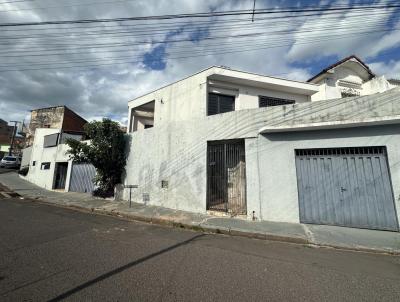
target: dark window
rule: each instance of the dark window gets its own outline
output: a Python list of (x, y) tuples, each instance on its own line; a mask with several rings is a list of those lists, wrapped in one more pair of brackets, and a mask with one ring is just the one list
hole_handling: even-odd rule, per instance
[(32, 164), (32, 166), (35, 166), (36, 165), (36, 161), (33, 161)]
[(360, 95), (354, 92), (347, 92), (343, 91), (342, 93), (341, 91), (341, 96), (342, 98), (349, 97), (359, 96)]
[(294, 100), (290, 100), (272, 97), (263, 96), (259, 96), (259, 108), (264, 107), (279, 106), (283, 105), (294, 104), (295, 102)]
[(210, 93), (209, 92), (208, 99), (208, 115), (212, 115), (222, 113), (233, 111), (235, 110), (235, 97), (233, 96)]
[(150, 197), (149, 193), (144, 193), (142, 194), (143, 198), (143, 202), (147, 202), (150, 201)]
[(154, 125), (145, 124), (144, 127), (144, 129), (152, 128), (153, 126)]
[(168, 188), (168, 181), (164, 180), (162, 180), (161, 183), (161, 188)]
[(53, 134), (44, 136), (44, 145), (43, 143), (44, 148), (53, 147), (57, 146), (59, 137), (59, 133), (57, 133)]
[(2, 160), (9, 161), (16, 161), (16, 158), (15, 157), (11, 157), (7, 156), (2, 158), (4, 159)]
[(50, 169), (50, 162), (45, 162), (41, 164), (41, 170), (46, 170)]

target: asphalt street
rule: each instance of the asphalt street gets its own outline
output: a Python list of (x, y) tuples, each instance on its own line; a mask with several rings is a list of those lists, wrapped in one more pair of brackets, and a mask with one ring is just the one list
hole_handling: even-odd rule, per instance
[(400, 257), (325, 249), (310, 248), (306, 246), (219, 235), (213, 235), (122, 220), (112, 217), (90, 214), (9, 197), (2, 196), (0, 202), (0, 301), (7, 301), (311, 301), (398, 301), (400, 294)]

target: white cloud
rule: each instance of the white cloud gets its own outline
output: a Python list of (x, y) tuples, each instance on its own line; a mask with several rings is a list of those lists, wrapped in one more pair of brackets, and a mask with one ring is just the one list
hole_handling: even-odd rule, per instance
[[(56, 32), (64, 34), (56, 39), (48, 37), (40, 39), (10, 39), (10, 44), (1, 48), (0, 52), (8, 51), (10, 56), (21, 54), (38, 49), (37, 55), (42, 53), (39, 49), (64, 48), (61, 44), (80, 45), (131, 43), (147, 41), (146, 45), (125, 47), (123, 52), (101, 52), (100, 48), (84, 49), (78, 48), (73, 51), (55, 51), (59, 55), (30, 57), (21, 56), (9, 57), (0, 56), (0, 70), (7, 68), (12, 69), (22, 65), (33, 68), (40, 67), (37, 63), (59, 65), (60, 61), (79, 66), (85, 65), (106, 64), (122, 61), (110, 61), (109, 57), (125, 56), (124, 64), (108, 65), (94, 69), (56, 69), (13, 72), (0, 72), (0, 118), (23, 120), (31, 109), (49, 106), (65, 104), (87, 119), (98, 119), (104, 116), (110, 116), (126, 124), (127, 114), (127, 102), (136, 97), (212, 65), (224, 65), (236, 69), (300, 80), (305, 80), (311, 76), (308, 69), (294, 67), (291, 62), (311, 59), (332, 54), (340, 56), (354, 50), (372, 54), (380, 52), (397, 44), (399, 36), (394, 33), (376, 37), (382, 39), (381, 46), (369, 47), (371, 36), (341, 41), (329, 41), (315, 45), (305, 45), (301, 44), (305, 36), (323, 36), (323, 32), (315, 32), (284, 35), (279, 32), (295, 29), (320, 29), (328, 26), (323, 18), (311, 18), (294, 22), (267, 20), (262, 20), (262, 16), (256, 16), (256, 22), (236, 26), (218, 27), (216, 23), (207, 25), (211, 37), (222, 36), (232, 36), (251, 33), (260, 34), (252, 38), (231, 38), (223, 40), (202, 40), (196, 43), (196, 48), (192, 42), (167, 44), (166, 53), (172, 57), (177, 56), (177, 52), (189, 54), (210, 54), (198, 57), (167, 61), (166, 68), (160, 71), (148, 69), (137, 59), (158, 45), (150, 44), (154, 40), (164, 40), (168, 32), (161, 33), (156, 36), (130, 36), (125, 33), (108, 35), (105, 31), (115, 24), (108, 24), (102, 27), (98, 24), (87, 26), (89, 31), (102, 31), (103, 35), (84, 38), (78, 34), (72, 39), (65, 34), (69, 31), (60, 29)], [(138, 0), (110, 5), (97, 5), (69, 7), (62, 7), (54, 9), (0, 13), (1, 22), (15, 22), (123, 17), (202, 12), (209, 11), (211, 7), (216, 10), (228, 10), (251, 9), (253, 1), (205, 0)], [(12, 31), (8, 29), (0, 33), (0, 37), (10, 37), (14, 38), (18, 35), (34, 35), (32, 31)], [(70, 5), (70, 1), (59, 1), (41, 0), (40, 7)], [(40, 6), (33, 1), (22, 4), (11, 4), (1, 10)], [(351, 13), (343, 13), (334, 23), (348, 26), (351, 19)], [(375, 25), (385, 21), (387, 16), (372, 18), (368, 24)], [(271, 1), (258, 1), (258, 7), (266, 6), (270, 7), (279, 2)], [(174, 39), (188, 39), (188, 32), (174, 35)], [(221, 54), (209, 53), (210, 45), (219, 50)], [(155, 23), (163, 30), (165, 21)], [(265, 48), (254, 51), (243, 51), (250, 48)], [(93, 0), (82, 1), (73, 3), (93, 3)], [(76, 32), (84, 32), (85, 28), (77, 28)], [(267, 36), (266, 31), (276, 31)], [(230, 51), (242, 51), (233, 53), (221, 53)], [(121, 48), (108, 48), (116, 51)], [(385, 66), (376, 65), (383, 70)], [(363, 26), (362, 21), (357, 28)], [(273, 47), (287, 45), (279, 48)], [(77, 54), (71, 52), (83, 52)]]
[(372, 70), (377, 74), (380, 75), (384, 75), (389, 79), (393, 78), (394, 79), (400, 79), (400, 61), (391, 60), (387, 63), (383, 62), (378, 62), (370, 63), (369, 65)]
[[(298, 29), (300, 31), (293, 35), (293, 44), (287, 56), (289, 60), (294, 61), (303, 60), (310, 61), (324, 57), (331, 56), (336, 56), (343, 57), (352, 54), (356, 54), (365, 58), (374, 56), (381, 51), (392, 47), (400, 42), (400, 36), (398, 32), (384, 32), (379, 30), (387, 29), (386, 25), (396, 10), (392, 8), (387, 9), (376, 11), (371, 10), (366, 12), (361, 12), (357, 10), (345, 11), (333, 15), (328, 11), (323, 13), (317, 17), (308, 18)], [(332, 3), (335, 4), (344, 4), (340, 0)], [(384, 4), (385, 1), (376, 1), (376, 4)]]

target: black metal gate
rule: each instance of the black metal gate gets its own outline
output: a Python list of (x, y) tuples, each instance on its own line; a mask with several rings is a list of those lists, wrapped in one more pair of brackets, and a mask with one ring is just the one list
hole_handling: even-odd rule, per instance
[(245, 165), (245, 151), (244, 140), (232, 140), (228, 141), (208, 142), (207, 159), (207, 210), (212, 210), (223, 211), (235, 215), (246, 215), (246, 188)]

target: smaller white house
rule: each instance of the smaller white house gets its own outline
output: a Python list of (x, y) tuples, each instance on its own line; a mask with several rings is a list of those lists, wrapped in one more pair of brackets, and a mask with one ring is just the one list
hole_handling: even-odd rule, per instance
[(52, 190), (82, 192), (92, 192), (94, 188), (93, 179), (95, 175), (95, 168), (89, 164), (74, 163), (69, 157), (67, 153), (69, 147), (65, 143), (66, 138), (72, 138), (78, 140), (82, 140), (82, 134), (77, 134), (65, 132), (59, 129), (47, 128), (36, 129), (33, 145), (23, 151), (23, 156), (21, 168), (28, 167), (28, 172), (25, 179), (45, 189)]
[(386, 80), (385, 76), (376, 76), (364, 62), (356, 56), (352, 55), (343, 59), (332, 65), (324, 69), (319, 73), (311, 78), (307, 82), (319, 85), (319, 92), (312, 96), (312, 101), (335, 99), (339, 98), (348, 97), (363, 96), (383, 92), (395, 87), (395, 85)]

